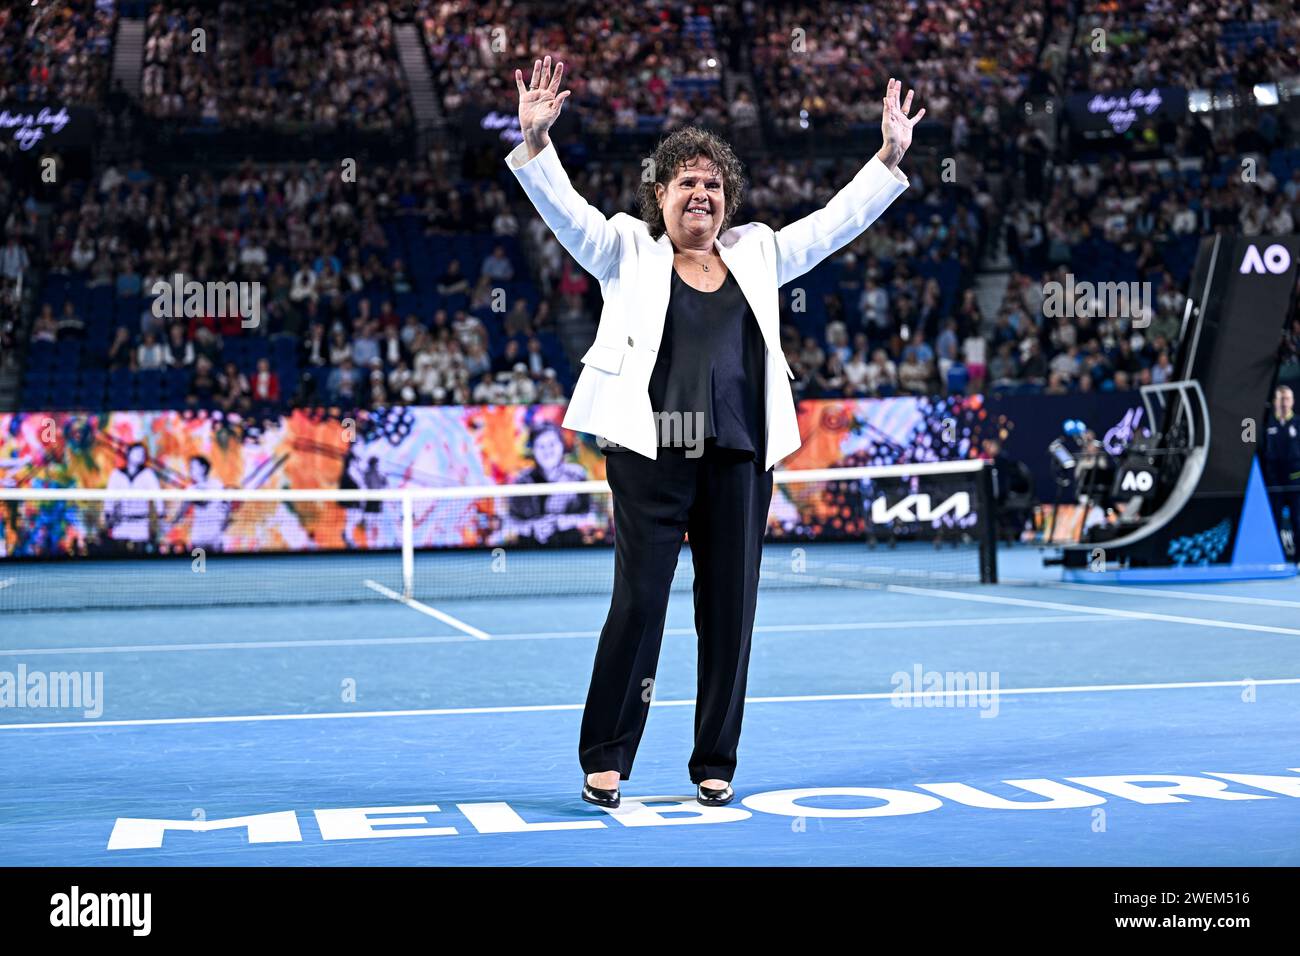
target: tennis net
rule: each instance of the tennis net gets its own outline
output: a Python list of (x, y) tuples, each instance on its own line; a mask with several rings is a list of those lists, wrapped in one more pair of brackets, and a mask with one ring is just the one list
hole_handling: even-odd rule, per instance
[[(0, 612), (410, 600), (426, 602), (610, 593), (614, 574), (612, 496), (604, 480), (446, 488), (396, 488), (335, 490), (191, 488), (0, 488)], [(885, 582), (979, 583), (997, 580), (990, 481), (981, 461), (960, 461), (776, 472), (760, 579), (762, 588), (875, 587)], [(689, 539), (680, 555), (674, 590), (693, 587)]]

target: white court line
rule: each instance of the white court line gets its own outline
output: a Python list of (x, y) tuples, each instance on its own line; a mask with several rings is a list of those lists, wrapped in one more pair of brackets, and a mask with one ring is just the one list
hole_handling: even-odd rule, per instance
[(437, 619), (480, 640), (491, 640), (490, 635), (452, 616), (413, 599), (404, 597), (400, 594), (373, 580), (368, 579), (364, 581), (365, 586), (410, 608)]
[[(155, 653), (221, 650), (284, 649), (315, 647), (350, 647), (466, 643), (472, 638), (459, 634), (404, 638), (362, 638), (168, 644), (113, 645), (78, 647), (41, 647), (0, 650), (0, 657), (15, 657), (45, 654), (84, 654)], [(1106, 618), (1093, 614), (1074, 615), (1022, 616), (995, 618), (902, 620), (828, 624), (824, 625), (800, 624), (755, 626), (753, 631), (765, 633), (943, 628), (1094, 622)], [(601, 630), (582, 631), (522, 632), (492, 635), (491, 640), (538, 640), (600, 637)], [(694, 627), (665, 628), (664, 636), (696, 636)]]
[[(98, 729), (106, 727), (119, 727), (343, 719), (566, 711), (582, 711), (585, 704), (559, 704), (358, 712), (338, 712), (311, 714), (288, 714), (139, 719), (130, 720), (0, 724), (0, 730), (61, 729)], [(1212, 688), (1249, 687), (1272, 685), (1300, 685), (1300, 678), (1278, 678), (1166, 683), (1112, 684), (954, 691), (941, 694), (957, 694), (999, 696)], [(745, 697), (746, 704), (840, 701), (893, 700), (905, 697), (920, 698), (939, 695), (940, 692), (917, 691), (905, 693), (892, 692), (758, 697)], [(651, 701), (651, 707), (694, 706), (695, 699)]]
[(1105, 616), (1186, 624), (1206, 627), (1300, 636), (1300, 629), (1266, 625), (1173, 615), (1152, 612), (1136, 611), (1017, 598), (995, 595), (970, 594), (931, 588), (914, 587), (902, 585), (886, 585), (886, 589), (894, 592), (980, 603), (989, 603), (1079, 612), (1084, 611)]
[(1300, 601), (1293, 601), (1269, 598), (1259, 598), (1236, 595), (1218, 595), (1199, 592), (1152, 588), (1141, 588), (1119, 585), (1109, 585), (1068, 582), (1040, 582), (1038, 586), (1064, 589), (1145, 595), (1160, 597), (1179, 598), (1208, 602), (1300, 608)]

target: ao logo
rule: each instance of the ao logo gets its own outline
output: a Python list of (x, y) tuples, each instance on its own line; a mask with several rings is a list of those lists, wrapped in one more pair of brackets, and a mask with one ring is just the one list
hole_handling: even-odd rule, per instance
[(1283, 246), (1279, 244), (1272, 244), (1265, 249), (1262, 255), (1256, 245), (1251, 244), (1248, 248), (1240, 267), (1240, 274), (1256, 273), (1261, 274), (1267, 272), (1274, 274), (1284, 273), (1291, 266), (1291, 257), (1289, 251)]
[(1124, 475), (1121, 484), (1121, 489), (1126, 491), (1131, 490), (1142, 492), (1150, 491), (1153, 486), (1153, 477), (1150, 473), (1143, 471), (1130, 471)]

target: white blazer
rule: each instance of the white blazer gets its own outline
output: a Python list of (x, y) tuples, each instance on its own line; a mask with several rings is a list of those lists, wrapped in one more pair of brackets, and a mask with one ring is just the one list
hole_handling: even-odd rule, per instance
[[(645, 221), (622, 212), (607, 218), (574, 190), (552, 142), (530, 160), (524, 142), (510, 152), (505, 161), (560, 244), (600, 283), (604, 303), (594, 343), (581, 359), (584, 367), (575, 385), (562, 426), (605, 438), (652, 459), (657, 458), (659, 431), (649, 397), (649, 384), (659, 348), (669, 300), (674, 250), (667, 233), (652, 241)], [(778, 231), (758, 222), (728, 228), (715, 239), (715, 249), (740, 286), (758, 322), (766, 348), (766, 469), (802, 446), (790, 381), (793, 377), (780, 345), (778, 288), (802, 275), (864, 232), (909, 185), (906, 177), (874, 157), (822, 208)]]

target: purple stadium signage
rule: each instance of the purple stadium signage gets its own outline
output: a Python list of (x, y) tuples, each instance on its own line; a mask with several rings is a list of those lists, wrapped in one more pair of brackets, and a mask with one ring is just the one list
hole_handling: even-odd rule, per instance
[(479, 118), (479, 128), (490, 134), (497, 134), (501, 141), (513, 144), (521, 142), (523, 138), (517, 115), (492, 110)]
[(23, 104), (0, 108), (0, 134), (14, 142), (22, 152), (28, 151), (38, 146), (87, 146), (91, 143), (94, 121), (92, 110), (77, 107)]
[(1072, 123), (1082, 131), (1096, 135), (1123, 135), (1142, 120), (1162, 116), (1173, 116), (1186, 110), (1187, 97), (1185, 89), (1172, 87), (1160, 88), (1153, 87), (1149, 89), (1135, 88), (1127, 91), (1080, 93), (1067, 97), (1067, 110)]
[[(481, 146), (490, 145), (512, 148), (522, 142), (523, 138), (516, 110), (510, 109), (500, 109), (471, 104), (462, 107), (459, 114), (458, 134), (474, 145)], [(577, 135), (574, 120), (563, 112), (552, 128), (552, 133), (560, 139), (567, 133)]]

